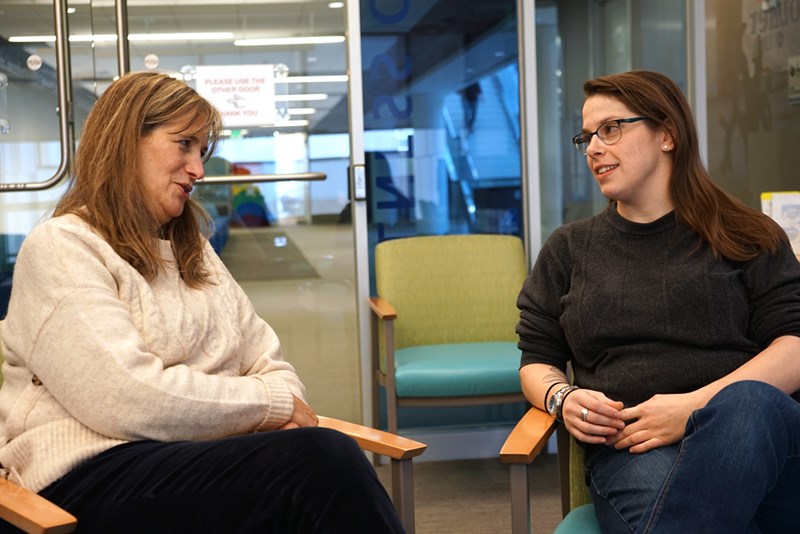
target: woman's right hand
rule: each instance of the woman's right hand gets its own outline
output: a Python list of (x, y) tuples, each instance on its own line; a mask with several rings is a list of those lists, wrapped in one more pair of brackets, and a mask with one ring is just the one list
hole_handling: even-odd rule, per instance
[(621, 401), (613, 401), (600, 392), (586, 389), (576, 389), (569, 394), (562, 405), (562, 417), (568, 431), (578, 440), (586, 443), (599, 444), (605, 444), (607, 437), (614, 435), (625, 427), (621, 412), (624, 406)]
[(314, 427), (318, 426), (318, 420), (317, 416), (310, 406), (298, 397), (294, 395), (294, 409), (289, 421), (277, 429), (280, 430), (291, 429), (305, 427)]

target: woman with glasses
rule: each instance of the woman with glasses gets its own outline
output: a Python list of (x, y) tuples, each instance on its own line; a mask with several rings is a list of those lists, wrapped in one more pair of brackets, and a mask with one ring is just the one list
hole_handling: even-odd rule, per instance
[[(592, 79), (584, 84), (583, 131), (572, 139), (610, 205), (595, 217), (562, 226), (549, 238), (519, 296), (520, 320), (517, 329), (522, 356), (521, 379), (528, 401), (555, 416), (586, 450), (587, 479), (603, 532), (796, 532), (800, 521), (800, 406), (791, 395), (800, 389), (800, 266), (782, 229), (768, 217), (734, 199), (715, 185), (701, 163), (696, 127), (688, 103), (675, 83), (657, 72), (635, 71)], [(573, 381), (567, 377), (567, 363), (572, 367)]]

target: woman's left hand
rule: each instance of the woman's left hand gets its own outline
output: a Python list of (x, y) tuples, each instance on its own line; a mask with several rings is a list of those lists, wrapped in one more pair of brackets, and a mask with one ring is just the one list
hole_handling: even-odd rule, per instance
[(294, 394), (294, 409), (289, 421), (277, 429), (280, 430), (293, 429), (305, 427), (317, 427), (319, 422), (316, 414), (311, 407)]
[(623, 420), (630, 421), (624, 428), (614, 435), (607, 438), (606, 445), (612, 445), (618, 449), (629, 448), (631, 453), (643, 453), (655, 448), (676, 443), (684, 437), (685, 427), (689, 417), (693, 411), (701, 407), (695, 395), (690, 394), (676, 394), (656, 395), (644, 402), (634, 407), (626, 408), (621, 411)]

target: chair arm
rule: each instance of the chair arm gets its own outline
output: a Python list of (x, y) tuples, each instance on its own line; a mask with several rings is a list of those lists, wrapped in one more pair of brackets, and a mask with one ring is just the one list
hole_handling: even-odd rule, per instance
[(337, 430), (355, 439), (361, 448), (367, 451), (387, 456), (396, 460), (402, 460), (416, 457), (422, 454), (428, 446), (416, 441), (393, 434), (354, 423), (322, 416), (318, 416), (320, 427)]
[(397, 313), (391, 304), (386, 300), (380, 297), (369, 297), (369, 304), (371, 309), (377, 316), (381, 320), (393, 320), (397, 318)]
[(35, 493), (0, 477), (0, 518), (30, 534), (56, 534), (72, 532), (76, 529), (77, 519), (69, 513)]
[(500, 462), (505, 463), (521, 463), (530, 464), (545, 446), (558, 425), (554, 417), (537, 408), (531, 407), (519, 421), (506, 440), (500, 451)]

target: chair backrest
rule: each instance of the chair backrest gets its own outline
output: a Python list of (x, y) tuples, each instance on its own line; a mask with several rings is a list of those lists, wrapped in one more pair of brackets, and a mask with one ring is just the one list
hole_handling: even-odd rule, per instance
[(569, 510), (573, 509), (585, 504), (592, 503), (590, 491), (586, 484), (584, 461), (584, 451), (571, 435), (569, 438)]
[(516, 341), (515, 327), (519, 317), (516, 300), (527, 272), (522, 243), (518, 237), (503, 235), (450, 235), (404, 238), (382, 242), (375, 249), (375, 269), (378, 296), (385, 298), (393, 305), (398, 315), (395, 325), (395, 348), (424, 345), (494, 341)]

